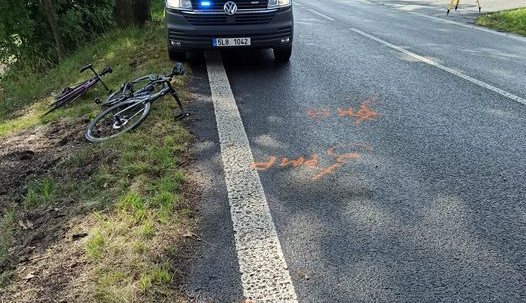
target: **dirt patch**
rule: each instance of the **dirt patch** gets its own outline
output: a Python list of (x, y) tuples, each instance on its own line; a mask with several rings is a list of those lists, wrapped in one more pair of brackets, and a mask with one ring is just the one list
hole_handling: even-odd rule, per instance
[[(58, 196), (44, 205), (27, 208), (25, 195), (28, 191), (28, 183), (45, 178), (53, 180), (67, 180), (81, 183), (95, 173), (101, 164), (113, 161), (116, 157), (99, 148), (90, 153), (82, 153), (81, 165), (67, 165), (71, 161), (75, 161), (75, 156), (89, 147), (83, 136), (86, 123), (83, 119), (55, 122), (51, 124), (24, 131), (2, 139), (0, 144), (0, 218), (9, 208), (16, 211), (16, 226), (14, 231), (13, 240), (8, 251), (8, 259), (0, 265), (0, 273), (11, 272), (10, 282), (2, 289), (0, 285), (0, 302), (70, 302), (75, 301), (70, 290), (72, 280), (77, 284), (82, 280), (81, 276), (83, 271), (82, 250), (83, 229), (78, 217), (86, 212), (75, 196), (68, 197)], [(82, 289), (82, 285), (77, 285), (78, 289)]]
[(38, 127), (34, 129), (26, 130), (6, 138), (2, 138), (0, 145), (0, 182), (3, 186), (0, 189), (0, 212), (6, 207), (5, 203), (9, 201), (14, 202), (21, 202), (25, 189), (25, 185), (28, 180), (34, 179), (51, 171), (54, 166), (62, 159), (73, 153), (85, 144), (82, 135), (82, 130), (85, 125), (77, 121), (68, 123), (62, 122), (56, 122), (50, 125)]
[[(0, 274), (9, 273), (7, 283), (0, 287), (0, 302), (18, 303), (33, 302), (131, 302), (191, 302), (185, 291), (185, 272), (188, 265), (193, 259), (193, 244), (201, 238), (195, 233), (197, 220), (193, 211), (200, 198), (199, 188), (192, 177), (181, 184), (181, 202), (177, 202), (167, 222), (161, 223), (160, 218), (151, 222), (156, 232), (144, 237), (146, 223), (132, 219), (133, 213), (124, 213), (127, 209), (117, 209), (120, 194), (113, 194), (111, 186), (101, 185), (92, 186), (99, 178), (112, 180), (121, 175), (129, 182), (124, 185), (131, 192), (142, 192), (146, 183), (154, 177), (151, 172), (135, 175), (126, 173), (129, 168), (132, 173), (136, 167), (128, 168), (122, 165), (123, 154), (129, 149), (86, 143), (83, 133), (88, 122), (83, 119), (61, 121), (29, 130), (2, 139), (0, 143), (0, 218), (10, 209), (16, 209), (15, 228), (8, 252), (8, 260), (0, 263)], [(27, 206), (32, 181), (49, 179), (54, 181), (56, 193), (50, 201), (36, 206)], [(113, 279), (128, 279), (133, 281), (140, 280), (144, 284), (132, 282), (125, 285), (134, 289), (124, 293), (133, 295), (114, 301), (105, 298), (119, 298), (120, 289)], [(105, 257), (94, 257), (87, 252), (99, 232), (105, 236), (101, 250)], [(190, 159), (184, 148), (179, 147), (175, 169), (187, 170)], [(162, 139), (151, 141), (157, 148), (152, 152), (163, 160), (162, 145), (171, 143)], [(159, 265), (163, 271), (157, 276), (152, 265)], [(145, 251), (144, 253), (124, 252), (129, 249)], [(124, 254), (138, 259), (122, 260)], [(161, 170), (165, 176), (174, 178), (172, 174)], [(132, 156), (136, 157), (141, 149), (133, 151)], [(90, 184), (76, 189), (75, 184)], [(135, 291), (140, 286), (145, 287), (146, 291)], [(162, 278), (167, 272), (171, 278)], [(110, 198), (100, 199), (108, 193)], [(143, 127), (144, 131), (156, 128)], [(63, 186), (74, 186), (73, 190)], [(113, 254), (121, 250), (121, 255)], [(138, 133), (137, 138), (145, 136)]]
[[(47, 229), (46, 232), (53, 232), (59, 237), (61, 241), (51, 241), (45, 237), (40, 239), (32, 237), (36, 241), (26, 245), (18, 254), (20, 259), (14, 270), (11, 283), (4, 294), (0, 296), (0, 303), (4, 299), (8, 302), (78, 302), (77, 298), (87, 283), (88, 278), (83, 274), (87, 264), (84, 257), (84, 243), (76, 238), (69, 231), (73, 229), (75, 224), (80, 222), (70, 221), (60, 228), (52, 229), (60, 224), (56, 221), (40, 225), (36, 229)], [(43, 245), (47, 249), (42, 249)]]

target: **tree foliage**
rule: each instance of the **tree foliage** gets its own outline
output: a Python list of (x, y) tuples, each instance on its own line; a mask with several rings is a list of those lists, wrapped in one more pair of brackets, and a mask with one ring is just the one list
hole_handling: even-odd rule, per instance
[[(19, 65), (36, 69), (43, 69), (59, 61), (54, 37), (45, 11), (40, 0), (1, 0), (0, 5), (0, 62), (5, 62), (14, 58)], [(110, 29), (114, 26), (115, 0), (52, 0), (58, 23), (59, 32), (66, 52), (72, 51)]]
[(120, 27), (124, 27), (136, 25), (142, 25), (146, 22), (151, 20), (151, 11), (150, 7), (151, 5), (150, 0), (116, 0), (117, 7), (116, 14), (116, 21)]

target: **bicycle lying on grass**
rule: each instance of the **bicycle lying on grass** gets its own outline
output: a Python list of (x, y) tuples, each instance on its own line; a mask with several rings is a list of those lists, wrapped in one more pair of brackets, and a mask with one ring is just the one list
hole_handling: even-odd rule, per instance
[(89, 69), (92, 71), (94, 75), (93, 77), (83, 82), (72, 87), (67, 87), (63, 89), (59, 96), (52, 93), (55, 98), (55, 102), (51, 106), (51, 108), (42, 116), (46, 116), (52, 112), (73, 102), (79, 98), (91, 88), (99, 82), (103, 85), (107, 92), (110, 93), (110, 90), (102, 80), (102, 77), (105, 75), (113, 72), (111, 68), (107, 66), (99, 73), (96, 72), (92, 64), (88, 64), (80, 70), (80, 74)]
[[(186, 116), (181, 102), (171, 82), (174, 76), (184, 75), (184, 68), (181, 63), (177, 63), (170, 74), (164, 75), (158, 75), (154, 74), (142, 77), (122, 85), (120, 90), (110, 95), (101, 105), (109, 107), (102, 112), (89, 124), (86, 135), (87, 140), (95, 143), (104, 141), (118, 136), (123, 133), (134, 129), (140, 125), (147, 117), (151, 109), (151, 103), (170, 93), (177, 103), (181, 113), (174, 118), (180, 119)], [(138, 85), (142, 86), (139, 90), (134, 90)], [(143, 87), (142, 83), (146, 83)]]

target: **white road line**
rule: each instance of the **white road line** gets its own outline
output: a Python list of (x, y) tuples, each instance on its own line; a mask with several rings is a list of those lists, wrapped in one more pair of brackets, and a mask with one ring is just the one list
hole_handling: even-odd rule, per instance
[(258, 173), (250, 168), (254, 161), (248, 138), (219, 53), (215, 52), (206, 52), (207, 68), (216, 118), (231, 214), (235, 236), (236, 250), (240, 269), (242, 286), (245, 298), (260, 303), (297, 303), (297, 298), (284, 256), (281, 247), (263, 188)]
[(489, 29), (482, 27), (463, 23), (445, 19), (420, 13), (414, 12), (408, 12), (408, 13), (431, 19), (439, 22), (451, 24), (477, 30), (486, 32), (513, 39), (518, 41), (525, 42), (526, 42), (526, 38), (521, 37), (513, 35), (514, 34), (508, 34)]
[(401, 52), (418, 60), (438, 68), (442, 70), (457, 76), (468, 81), (506, 97), (522, 104), (526, 105), (526, 99), (520, 97), (506, 91), (474, 78), (464, 74), (461, 72), (451, 68), (442, 65), (436, 62), (429, 59), (416, 54), (407, 50), (403, 48), (390, 43), (384, 40), (354, 28), (349, 28), (353, 31), (361, 35), (383, 44), (391, 48)]
[(336, 21), (336, 20), (326, 15), (316, 11), (312, 9), (307, 8), (307, 10), (322, 17), (331, 21)]
[[(404, 12), (434, 20), (439, 22), (451, 24), (468, 28), (493, 34), (523, 42), (526, 42), (526, 38), (513, 34), (500, 32), (487, 28), (479, 26), (467, 24), (460, 22), (449, 20), (442, 18), (420, 13), (412, 11), (408, 11), (404, 10), (405, 5), (396, 5), (385, 3), (372, 2), (365, 0), (352, 0), (372, 5), (378, 6), (379, 5), (388, 7), (394, 9), (404, 11)], [(335, 1), (341, 3), (348, 3), (351, 1)]]

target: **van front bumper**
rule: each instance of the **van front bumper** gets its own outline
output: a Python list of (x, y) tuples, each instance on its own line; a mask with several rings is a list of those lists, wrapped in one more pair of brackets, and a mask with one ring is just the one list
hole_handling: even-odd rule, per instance
[[(213, 17), (207, 20), (204, 15), (194, 15), (178, 11), (166, 9), (166, 24), (168, 48), (174, 51), (184, 51), (214, 49), (213, 42), (213, 38), (251, 38), (251, 48), (266, 48), (283, 49), (291, 47), (293, 39), (293, 18), (292, 7), (277, 10), (269, 22), (262, 24), (244, 24), (228, 23), (217, 25), (218, 21), (214, 21)], [(228, 18), (233, 18), (229, 16), (224, 15), (215, 17)], [(193, 19), (197, 17), (201, 19)]]

